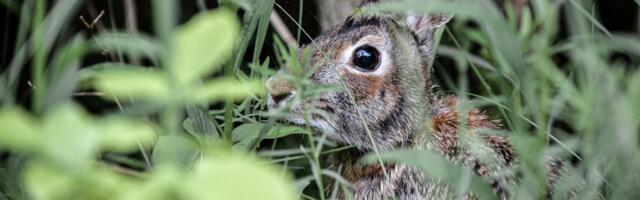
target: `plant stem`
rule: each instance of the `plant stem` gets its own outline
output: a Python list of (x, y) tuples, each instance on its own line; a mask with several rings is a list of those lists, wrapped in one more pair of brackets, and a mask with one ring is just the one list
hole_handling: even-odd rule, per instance
[(43, 21), (46, 8), (46, 1), (36, 1), (33, 22), (32, 30), (34, 35), (33, 38), (33, 44), (34, 56), (32, 64), (32, 81), (33, 89), (34, 93), (32, 101), (32, 105), (34, 112), (38, 113), (42, 111), (43, 107), (43, 103), (44, 93), (46, 89), (44, 73), (46, 54), (42, 46), (43, 42), (43, 37), (42, 30), (39, 30), (38, 27)]

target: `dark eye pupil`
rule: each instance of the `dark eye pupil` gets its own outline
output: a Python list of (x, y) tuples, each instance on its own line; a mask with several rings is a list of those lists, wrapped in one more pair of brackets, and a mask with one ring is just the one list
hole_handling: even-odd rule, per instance
[(379, 63), (379, 58), (378, 51), (374, 48), (370, 46), (364, 46), (356, 49), (354, 53), (354, 58), (353, 62), (355, 66), (356, 66), (362, 70), (369, 71), (375, 70), (378, 67)]

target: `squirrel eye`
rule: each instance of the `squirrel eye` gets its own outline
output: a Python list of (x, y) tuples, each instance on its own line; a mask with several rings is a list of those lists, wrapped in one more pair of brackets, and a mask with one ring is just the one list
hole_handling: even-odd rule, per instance
[(369, 46), (364, 46), (357, 48), (354, 52), (353, 59), (353, 63), (359, 70), (364, 71), (372, 71), (378, 68), (380, 62), (379, 55), (378, 51), (373, 47)]

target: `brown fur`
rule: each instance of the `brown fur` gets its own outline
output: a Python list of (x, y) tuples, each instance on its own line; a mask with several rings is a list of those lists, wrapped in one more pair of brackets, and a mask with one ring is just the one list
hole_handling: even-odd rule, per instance
[[(478, 160), (474, 158), (467, 152), (460, 152), (458, 146), (460, 122), (458, 118), (459, 113), (456, 109), (457, 100), (453, 97), (447, 97), (440, 101), (440, 105), (445, 106), (438, 109), (440, 112), (431, 117), (430, 128), (434, 141), (426, 143), (431, 143), (434, 150), (453, 161), (473, 167), (478, 174), (484, 176), (491, 176), (494, 170), (484, 165)], [(384, 175), (379, 163), (369, 164), (361, 164), (359, 160), (363, 153), (350, 151), (339, 155), (334, 160), (334, 165), (343, 165), (343, 174), (348, 181), (352, 182), (355, 186), (371, 184), (377, 176), (380, 180)], [(489, 147), (495, 154), (500, 162), (503, 166), (514, 166), (515, 155), (511, 147), (506, 138), (498, 136), (482, 136)], [(496, 129), (500, 127), (499, 123), (491, 120), (478, 109), (472, 108), (466, 112), (466, 128), (471, 130), (488, 129)], [(409, 170), (400, 166), (389, 165), (385, 168), (390, 174), (399, 173), (404, 175), (394, 177), (404, 178), (410, 177), (417, 180), (422, 174), (416, 171)], [(507, 195), (502, 187), (500, 182), (512, 181), (510, 180), (491, 180), (494, 189), (502, 199), (506, 199)], [(454, 194), (448, 194), (440, 192), (423, 194), (425, 199), (438, 198), (443, 198)], [(396, 188), (385, 192), (389, 194), (380, 194), (383, 196), (389, 196), (400, 195), (398, 189), (400, 188)], [(422, 141), (418, 141), (418, 144), (414, 144), (414, 148), (420, 148)], [(402, 180), (392, 178), (391, 183), (397, 183)], [(432, 182), (432, 186), (439, 184), (436, 182)], [(356, 186), (355, 192), (358, 193), (358, 189)], [(472, 195), (466, 198), (473, 199)], [(449, 188), (446, 186), (439, 186), (445, 188)]]
[[(284, 120), (293, 124), (310, 126), (316, 133), (323, 134), (337, 143), (357, 146), (357, 149), (339, 153), (333, 159), (334, 167), (343, 166), (342, 176), (352, 183), (351, 199), (447, 199), (456, 198), (456, 193), (450, 186), (428, 177), (417, 169), (401, 165), (364, 165), (359, 162), (361, 156), (374, 150), (384, 151), (399, 148), (411, 148), (437, 152), (452, 162), (472, 168), (494, 187), (494, 191), (502, 199), (509, 198), (504, 186), (514, 182), (514, 174), (509, 174), (518, 164), (516, 156), (506, 137), (480, 134), (484, 130), (499, 129), (501, 125), (475, 108), (465, 109), (455, 97), (439, 97), (432, 84), (431, 63), (433, 52), (433, 33), (451, 18), (446, 16), (401, 16), (381, 15), (377, 16), (353, 16), (319, 36), (310, 44), (301, 48), (311, 50), (311, 60), (303, 70), (315, 69), (310, 81), (320, 85), (342, 85), (344, 90), (327, 92), (298, 102), (293, 101), (296, 90), (281, 82), (280, 73), (269, 79), (267, 86), (272, 95), (279, 98), (269, 97), (269, 106), (271, 110), (291, 103), (291, 110)], [(354, 66), (353, 50), (364, 45), (372, 47), (378, 51), (381, 63), (373, 71), (363, 71)], [(484, 145), (472, 149), (465, 143), (467, 139), (484, 141)], [(326, 112), (329, 117), (312, 113), (312, 108)], [(313, 116), (307, 125), (303, 116), (308, 114)], [(388, 177), (382, 173), (383, 169), (387, 172)], [(283, 94), (291, 94), (281, 99)]]

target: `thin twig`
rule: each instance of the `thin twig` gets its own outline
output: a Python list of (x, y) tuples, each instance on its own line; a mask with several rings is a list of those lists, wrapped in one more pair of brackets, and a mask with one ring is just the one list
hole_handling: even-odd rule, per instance
[(277, 33), (283, 40), (288, 46), (293, 47), (298, 46), (297, 42), (282, 20), (276, 11), (272, 11), (270, 18), (270, 22), (273, 27)]
[(95, 26), (101, 19), (105, 12), (104, 10), (101, 10), (97, 17), (95, 17), (93, 21), (90, 23), (89, 23), (85, 20), (83, 15), (82, 14), (79, 18), (83, 23), (87, 29), (92, 30), (93, 30)]
[(74, 96), (78, 96), (76, 97), (85, 96), (103, 96), (106, 94), (102, 92), (77, 92), (72, 95)]
[[(87, 10), (88, 10), (90, 16), (96, 16), (90, 24), (85, 18), (82, 14), (79, 18), (79, 19), (91, 35), (91, 37), (95, 39), (95, 32), (100, 32), (100, 31), (105, 28), (101, 25), (101, 20), (105, 13), (105, 12), (106, 11), (102, 10), (96, 15), (96, 10), (94, 6), (90, 3)], [(106, 56), (112, 60), (116, 60), (116, 59), (115, 55), (110, 52), (105, 48), (101, 48), (103, 49), (102, 55)], [(103, 46), (100, 44), (98, 44), (98, 46)]]
[[(136, 5), (134, 0), (125, 0), (125, 9), (126, 27), (128, 32), (130, 33), (137, 34), (138, 32), (138, 24), (136, 10)], [(131, 63), (135, 65), (140, 65), (141, 63), (140, 58), (136, 56), (130, 54), (129, 58)]]
[(521, 18), (523, 7), (528, 4), (528, 0), (513, 0), (515, 1), (514, 4), (516, 10), (517, 16), (517, 21), (519, 22)]

